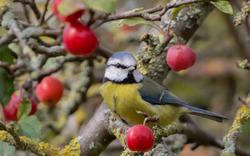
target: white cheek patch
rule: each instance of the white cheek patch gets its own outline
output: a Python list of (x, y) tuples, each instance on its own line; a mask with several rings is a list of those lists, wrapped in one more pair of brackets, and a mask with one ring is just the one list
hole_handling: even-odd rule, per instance
[(106, 68), (104, 76), (105, 77), (112, 81), (122, 81), (127, 78), (128, 72), (126, 70), (119, 68), (117, 68), (113, 66), (110, 66)]

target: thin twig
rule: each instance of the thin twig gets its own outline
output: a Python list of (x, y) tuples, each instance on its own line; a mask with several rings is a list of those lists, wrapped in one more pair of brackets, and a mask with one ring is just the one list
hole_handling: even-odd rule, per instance
[[(165, 6), (159, 6), (140, 11), (135, 11), (133, 12), (131, 11), (120, 14), (108, 14), (100, 16), (97, 21), (93, 24), (93, 28), (95, 28), (103, 24), (104, 23), (111, 21), (123, 19), (127, 18), (138, 17), (144, 18), (144, 19), (153, 21), (157, 21), (161, 20), (162, 15), (165, 14), (166, 11), (172, 8), (178, 7), (184, 5), (200, 2), (200, 0), (185, 0), (187, 1), (182, 1), (174, 3), (171, 2), (166, 4)], [(156, 17), (157, 16), (151, 16), (147, 15), (153, 13), (161, 11), (160, 15)]]
[(31, 47), (34, 49), (35, 49), (36, 53), (43, 54), (49, 57), (53, 57), (64, 56), (66, 55), (66, 52), (63, 46), (57, 46), (47, 47), (40, 45), (36, 46)]
[(3, 70), (4, 68), (5, 70), (8, 74), (9, 77), (12, 78), (14, 77), (14, 74), (10, 67), (8, 63), (0, 61), (0, 69), (2, 66)]
[(43, 24), (45, 17), (48, 7), (49, 3), (50, 0), (46, 0), (46, 1), (43, 12), (42, 13), (38, 21), (38, 24), (37, 25), (39, 26)]
[(35, 0), (29, 0), (29, 5), (33, 11), (37, 19), (39, 19), (41, 16), (41, 14), (35, 2)]
[(68, 56), (70, 57), (65, 57), (64, 59), (60, 60), (59, 64), (55, 67), (49, 70), (39, 73), (40, 74), (36, 76), (25, 81), (23, 85), (22, 86), (25, 90), (29, 90), (32, 86), (32, 82), (35, 81), (36, 81), (40, 82), (43, 78), (52, 74), (53, 73), (55, 73), (62, 69), (65, 64), (65, 63), (70, 62), (81, 62), (87, 59), (83, 57), (74, 57)]
[(9, 31), (7, 35), (6, 35), (1, 38), (0, 39), (0, 46), (2, 46), (2, 45), (10, 43), (14, 38), (15, 40), (15, 36), (13, 32), (11, 31)]
[(109, 49), (108, 48), (101, 45), (99, 45), (99, 46), (96, 51), (97, 51), (97, 53), (107, 59), (110, 57), (115, 53)]
[(29, 12), (25, 4), (21, 3), (22, 4), (23, 12), (24, 10), (24, 15), (26, 19), (27, 22), (30, 23), (31, 23), (30, 19)]

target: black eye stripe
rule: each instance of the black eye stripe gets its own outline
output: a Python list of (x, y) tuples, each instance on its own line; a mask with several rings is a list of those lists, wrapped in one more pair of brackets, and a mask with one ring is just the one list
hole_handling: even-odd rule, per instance
[[(128, 67), (124, 65), (118, 64), (110, 64), (108, 65), (107, 66), (107, 67), (112, 66), (123, 69), (127, 69)], [(137, 65), (136, 64), (135, 69), (137, 69)]]
[(111, 64), (107, 66), (114, 66), (118, 68), (127, 69), (127, 67), (123, 65), (119, 64)]
[(119, 68), (126, 69), (127, 67), (123, 65), (119, 64), (117, 64), (116, 67)]

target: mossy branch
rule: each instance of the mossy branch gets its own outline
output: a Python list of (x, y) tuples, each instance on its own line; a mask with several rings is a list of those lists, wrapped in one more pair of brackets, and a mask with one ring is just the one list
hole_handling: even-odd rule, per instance
[(242, 127), (246, 122), (250, 120), (250, 97), (246, 98), (248, 99), (240, 98), (239, 99), (243, 104), (238, 110), (236, 114), (235, 118), (232, 125), (231, 126), (228, 132), (223, 139), (225, 146), (224, 150), (222, 151), (221, 156), (235, 156), (236, 154), (237, 140), (238, 142), (239, 135), (242, 129)]
[(29, 151), (40, 156), (56, 156), (60, 155), (71, 156), (79, 156), (80, 154), (80, 148), (79, 139), (77, 138), (73, 139), (69, 144), (62, 149), (53, 146), (48, 143), (35, 141), (34, 139), (29, 138), (25, 136), (19, 136), (19, 134), (17, 132), (17, 128), (15, 124), (11, 123), (10, 124), (6, 126), (1, 122), (0, 123), (0, 140), (9, 143), (12, 147), (13, 145), (16, 149), (24, 151)]

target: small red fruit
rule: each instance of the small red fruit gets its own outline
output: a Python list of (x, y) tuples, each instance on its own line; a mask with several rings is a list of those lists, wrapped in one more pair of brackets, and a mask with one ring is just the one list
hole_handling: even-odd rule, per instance
[[(69, 22), (71, 23), (76, 21), (82, 16), (85, 11), (84, 9), (80, 9), (80, 8), (73, 13), (69, 15), (65, 16), (60, 14), (58, 10), (58, 8), (59, 4), (63, 2), (63, 0), (54, 0), (52, 4), (52, 9), (54, 14), (60, 21), (65, 22)], [(72, 7), (74, 7), (73, 5)]]
[[(24, 96), (20, 95), (12, 94), (11, 98), (9, 102), (4, 108), (4, 115), (6, 120), (8, 121), (12, 120), (14, 121), (18, 121), (18, 119), (17, 115), (19, 106), (23, 97)], [(37, 104), (33, 98), (31, 98), (30, 101), (31, 105), (31, 109), (29, 115), (32, 115), (36, 113), (37, 109)]]
[(76, 55), (84, 56), (88, 56), (93, 53), (95, 49), (96, 49), (98, 44), (98, 40), (94, 32), (87, 26), (86, 26), (79, 22), (75, 22), (77, 23), (72, 23), (66, 27), (63, 33), (63, 41), (65, 48), (68, 52), (73, 54)]
[(45, 104), (46, 105), (50, 106), (54, 106), (61, 98), (63, 93), (64, 87), (62, 83), (59, 79), (52, 77), (46, 77), (37, 85), (36, 90), (36, 94), (39, 100)]
[(196, 58), (196, 56), (193, 50), (187, 46), (185, 45), (174, 45), (169, 48), (167, 53), (166, 58), (167, 63), (172, 70), (177, 71), (183, 70), (188, 68), (192, 66), (195, 62)]
[(154, 141), (154, 136), (152, 130), (146, 126), (142, 125), (136, 125), (132, 127), (128, 130), (126, 137), (126, 141), (128, 148), (132, 151), (138, 151), (145, 152), (149, 150), (153, 147)]

